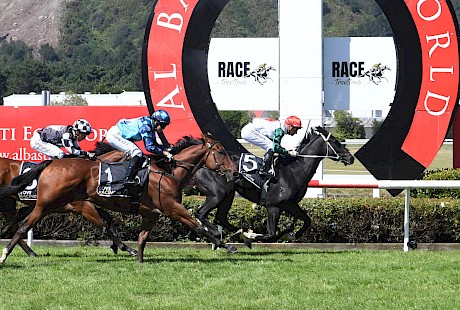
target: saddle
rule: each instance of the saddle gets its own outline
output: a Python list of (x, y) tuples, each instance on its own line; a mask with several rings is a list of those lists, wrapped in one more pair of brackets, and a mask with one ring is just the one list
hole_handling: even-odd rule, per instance
[[(238, 168), (240, 175), (257, 188), (261, 191), (261, 195), (259, 204), (264, 206), (266, 201), (265, 201), (269, 184), (275, 176), (263, 177), (260, 176), (259, 171), (262, 166), (263, 162), (262, 158), (258, 157), (251, 153), (243, 153), (240, 157)], [(277, 160), (277, 158), (275, 158), (272, 164), (271, 171), (275, 171), (274, 167)]]
[(133, 191), (131, 185), (128, 189), (124, 184), (126, 170), (129, 165), (129, 161), (108, 163), (100, 162), (99, 179), (99, 183), (97, 189), (97, 195), (105, 197), (132, 197), (134, 191), (135, 192), (140, 193), (145, 184), (148, 179), (149, 173), (149, 159), (143, 161), (143, 163), (140, 169), (136, 173), (135, 180), (139, 182), (134, 186), (139, 190)]

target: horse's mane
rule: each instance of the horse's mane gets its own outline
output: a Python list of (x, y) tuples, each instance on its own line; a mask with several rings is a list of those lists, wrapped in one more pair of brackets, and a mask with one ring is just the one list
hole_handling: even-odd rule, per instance
[(170, 151), (173, 154), (177, 154), (181, 152), (184, 149), (192, 145), (195, 145), (204, 144), (204, 140), (202, 139), (196, 139), (190, 136), (183, 136), (178, 142), (177, 141), (175, 145), (171, 146)]
[(318, 126), (310, 128), (309, 132), (305, 136), (301, 142), (299, 146), (300, 148), (309, 144), (319, 137), (321, 133), (322, 134), (326, 136), (328, 135), (327, 129), (326, 131), (322, 126)]
[(118, 150), (110, 144), (106, 142), (101, 141), (97, 141), (99, 142), (96, 142), (96, 148), (91, 151), (91, 152), (95, 153), (96, 156), (100, 156), (110, 152), (113, 151)]

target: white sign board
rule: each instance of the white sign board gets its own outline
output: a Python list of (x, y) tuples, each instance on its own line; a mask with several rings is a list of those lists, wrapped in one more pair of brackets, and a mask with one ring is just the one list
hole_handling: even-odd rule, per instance
[(208, 76), (213, 100), (219, 110), (279, 110), (279, 38), (213, 38), (211, 41), (208, 56)]
[(341, 38), (324, 38), (324, 110), (333, 110), (369, 111), (376, 110), (388, 111), (394, 98), (397, 72), (397, 60), (394, 42), (392, 37), (345, 37)]

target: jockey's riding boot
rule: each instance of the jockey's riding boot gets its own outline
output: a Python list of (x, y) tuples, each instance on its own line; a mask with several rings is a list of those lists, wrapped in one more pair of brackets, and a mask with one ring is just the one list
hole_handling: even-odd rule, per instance
[(264, 156), (263, 161), (262, 167), (260, 168), (259, 173), (262, 177), (264, 177), (268, 176), (270, 168), (271, 168), (274, 151), (271, 149), (267, 151)]
[(136, 173), (137, 171), (137, 167), (141, 160), (141, 157), (137, 156), (132, 157), (132, 158), (126, 171), (124, 183), (122, 183), (126, 186), (135, 185), (137, 184), (137, 181), (135, 179)]

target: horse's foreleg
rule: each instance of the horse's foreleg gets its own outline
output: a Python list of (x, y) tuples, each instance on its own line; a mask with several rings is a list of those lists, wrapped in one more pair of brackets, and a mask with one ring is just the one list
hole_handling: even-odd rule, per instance
[(267, 242), (271, 242), (275, 241), (276, 233), (277, 226), (280, 218), (281, 210), (279, 207), (266, 207), (267, 211), (267, 233), (261, 236), (258, 236), (254, 239), (257, 241)]
[(124, 244), (118, 236), (116, 229), (113, 223), (113, 220), (110, 214), (104, 210), (103, 210), (99, 208), (95, 208), (100, 217), (105, 220), (106, 224), (104, 227), (103, 232), (111, 239), (113, 243), (111, 247), (111, 248), (116, 255), (119, 248), (120, 250), (128, 252), (131, 256), (137, 256), (138, 252), (125, 244)]
[(228, 253), (233, 254), (238, 250), (234, 246), (225, 244), (220, 238), (215, 237), (209, 230), (208, 228), (204, 226), (194, 219), (185, 207), (178, 202), (174, 202), (174, 206), (169, 206), (169, 210), (168, 215), (173, 218), (187, 225), (190, 229), (198, 234), (203, 236), (215, 245), (216, 248), (226, 248)]
[(235, 232), (239, 229), (238, 228), (232, 225), (228, 220), (228, 214), (233, 202), (235, 193), (236, 192), (232, 191), (228, 193), (217, 207), (216, 213), (215, 216), (216, 220), (226, 229), (231, 232)]
[(42, 209), (35, 207), (34, 209), (20, 225), (18, 229), (13, 237), (3, 251), (0, 260), (0, 264), (4, 264), (7, 258), (11, 253), (14, 248), (19, 242), (21, 240), (25, 237), (27, 232), (37, 224), (45, 215)]
[(220, 237), (219, 231), (218, 231), (217, 227), (214, 226), (208, 218), (210, 212), (215, 208), (218, 203), (217, 197), (213, 196), (207, 196), (205, 202), (199, 207), (197, 209), (194, 213), (194, 216), (205, 226), (209, 229), (214, 236), (219, 237)]

